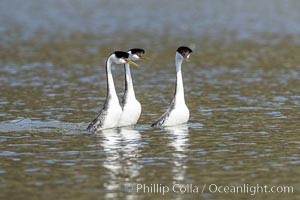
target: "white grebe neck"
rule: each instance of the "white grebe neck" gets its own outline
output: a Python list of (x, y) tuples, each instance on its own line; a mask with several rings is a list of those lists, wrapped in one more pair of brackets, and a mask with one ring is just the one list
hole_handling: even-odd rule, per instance
[(130, 69), (130, 65), (127, 63), (124, 65), (125, 69), (125, 93), (128, 93), (126, 94), (132, 96), (130, 97), (135, 97), (135, 93), (134, 91), (132, 78)]
[(107, 60), (106, 64), (106, 68), (107, 84), (107, 98), (111, 98), (118, 99), (115, 87), (113, 78), (111, 70), (112, 63), (111, 58), (110, 56)]
[(183, 58), (177, 51), (175, 56), (176, 74), (176, 88), (174, 98), (175, 96), (176, 103), (181, 102), (185, 103), (184, 92), (183, 80), (182, 76), (181, 67), (183, 60)]

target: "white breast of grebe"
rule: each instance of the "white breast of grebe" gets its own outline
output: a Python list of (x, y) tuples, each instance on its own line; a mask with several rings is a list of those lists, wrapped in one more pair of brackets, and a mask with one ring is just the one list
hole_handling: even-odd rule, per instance
[(127, 98), (126, 102), (123, 107), (123, 110), (121, 118), (118, 126), (128, 126), (136, 124), (140, 116), (141, 112), (141, 105), (139, 101), (137, 101), (135, 97), (130, 97), (128, 98)]
[(171, 111), (168, 118), (166, 120), (163, 126), (170, 126), (177, 125), (185, 123), (189, 120), (189, 114), (190, 116), (189, 110), (185, 103), (181, 102), (183, 103), (175, 103), (174, 107)]
[(118, 99), (110, 99), (107, 111), (105, 118), (103, 122), (103, 125), (101, 129), (107, 129), (115, 127), (117, 127), (118, 124), (120, 120), (122, 113), (122, 109), (119, 103)]

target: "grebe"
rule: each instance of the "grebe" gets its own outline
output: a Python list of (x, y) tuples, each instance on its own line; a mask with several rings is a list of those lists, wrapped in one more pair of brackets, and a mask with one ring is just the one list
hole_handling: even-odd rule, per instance
[(110, 55), (107, 59), (106, 64), (107, 90), (107, 94), (105, 102), (103, 107), (97, 117), (91, 122), (87, 128), (88, 131), (92, 131), (94, 132), (99, 130), (112, 128), (117, 127), (119, 121), (121, 117), (122, 111), (115, 88), (112, 74), (111, 69), (112, 63), (119, 64), (123, 64), (127, 63), (131, 64), (135, 66), (139, 66), (137, 64), (130, 60), (129, 59), (129, 54), (126, 52), (120, 51), (116, 51)]
[(171, 126), (185, 123), (188, 121), (189, 117), (189, 110), (185, 103), (184, 92), (183, 82), (182, 77), (181, 67), (183, 60), (188, 60), (189, 57), (192, 52), (191, 48), (186, 47), (182, 46), (177, 49), (175, 57), (176, 74), (176, 88), (174, 96), (169, 108), (167, 110), (158, 120), (151, 125), (153, 127), (167, 126)]
[[(141, 106), (140, 102), (136, 99), (134, 90), (133, 85), (132, 78), (130, 70), (130, 66), (128, 62), (124, 64), (125, 74), (125, 91), (122, 100), (122, 110), (123, 110), (120, 121), (118, 126), (122, 127), (123, 126), (128, 126), (136, 124), (140, 116), (141, 112)], [(149, 59), (143, 55), (145, 52), (143, 49), (135, 48), (128, 51), (130, 59), (135, 61), (136, 60), (144, 60)]]

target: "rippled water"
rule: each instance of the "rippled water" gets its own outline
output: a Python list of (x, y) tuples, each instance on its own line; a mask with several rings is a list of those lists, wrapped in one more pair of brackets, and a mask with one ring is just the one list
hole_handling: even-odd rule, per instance
[[(214, 199), (299, 199), (300, 97), (299, 30), (298, 1), (235, 1), (231, 4), (219, 3), (213, 4), (209, 1), (177, 1), (171, 6), (171, 0), (158, 5), (156, 0), (141, 2), (131, 1), (120, 3), (116, 1), (42, 1), (31, 0), (22, 4), (17, 1), (0, 1), (0, 28), (1, 39), (0, 46), (0, 188), (0, 199)], [(139, 63), (141, 67), (132, 69), (136, 95), (144, 108), (139, 123), (134, 127), (106, 130), (93, 135), (85, 131), (89, 121), (94, 118), (105, 100), (106, 86), (104, 65), (106, 56), (115, 50), (129, 49), (133, 47), (144, 48), (150, 61)], [(186, 99), (191, 115), (189, 124), (166, 128), (151, 128), (150, 124), (165, 111), (173, 95), (175, 79), (174, 57), (176, 48), (180, 45), (188, 45), (194, 50), (189, 63), (184, 63), (183, 71)], [(239, 186), (243, 185), (294, 186), (294, 192), (289, 194), (260, 193), (256, 194), (211, 193), (207, 188), (210, 184)], [(137, 184), (158, 184), (171, 187), (175, 184), (192, 185), (200, 188), (198, 193), (187, 192), (180, 194), (172, 192), (166, 194), (135, 192)], [(114, 66), (113, 73), (120, 98), (123, 93), (123, 67)], [(164, 13), (167, 7), (172, 11), (167, 17)], [(178, 26), (177, 16), (185, 22)], [(117, 8), (116, 12), (109, 12), (110, 8)], [(130, 12), (122, 12), (131, 8)], [(108, 17), (110, 13), (115, 17)]]

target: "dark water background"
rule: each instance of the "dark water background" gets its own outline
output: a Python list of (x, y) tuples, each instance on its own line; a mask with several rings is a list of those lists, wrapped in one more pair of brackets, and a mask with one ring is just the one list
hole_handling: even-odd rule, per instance
[[(26, 1), (2, 0), (0, 4), (0, 181), (0, 199), (216, 199), (299, 199), (300, 99), (300, 54), (300, 2), (296, 0), (209, 1), (201, 0), (174, 1), (168, 0), (135, 1), (57, 0), (30, 0)], [(106, 87), (104, 64), (106, 58), (112, 51), (129, 49), (135, 47), (144, 48), (150, 60), (146, 62), (139, 62), (140, 67), (132, 70), (136, 94), (143, 107), (141, 118), (137, 126), (103, 131), (93, 135), (88, 134), (85, 129), (89, 121), (96, 116), (105, 99)], [(183, 71), (186, 99), (192, 117), (187, 125), (163, 129), (151, 128), (150, 124), (164, 112), (173, 95), (175, 79), (174, 54), (179, 45), (187, 45), (194, 50), (189, 63), (184, 63)], [(201, 188), (210, 184), (239, 186), (244, 184), (257, 185), (294, 186), (294, 192), (289, 194), (260, 193), (256, 194), (210, 193), (207, 187), (204, 192), (177, 194), (171, 192), (165, 195), (131, 192), (130, 188), (140, 184), (160, 184), (172, 187), (175, 183), (192, 184)], [(123, 95), (123, 67), (115, 66), (113, 72), (118, 93)]]

